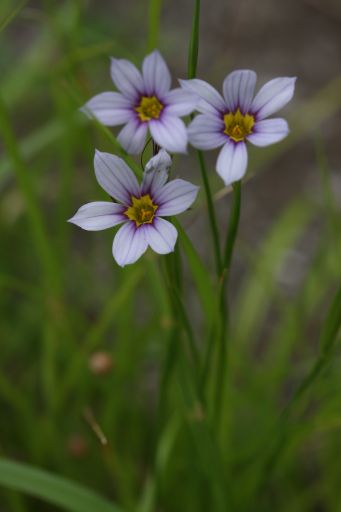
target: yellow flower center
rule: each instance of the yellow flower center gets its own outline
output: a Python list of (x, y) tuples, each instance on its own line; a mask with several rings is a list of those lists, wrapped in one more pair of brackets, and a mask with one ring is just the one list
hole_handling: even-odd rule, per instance
[(239, 107), (235, 113), (230, 112), (224, 115), (224, 119), (225, 127), (224, 133), (228, 135), (231, 139), (237, 142), (244, 140), (246, 136), (252, 133), (252, 129), (254, 125), (255, 121), (253, 116), (249, 114), (242, 114)]
[(159, 206), (154, 204), (149, 194), (145, 194), (139, 198), (132, 196), (132, 204), (124, 213), (130, 220), (134, 221), (137, 227), (141, 226), (143, 224), (148, 224), (152, 223), (155, 216), (155, 213)]
[(144, 121), (149, 121), (152, 119), (159, 119), (160, 114), (164, 107), (162, 103), (158, 99), (155, 95), (150, 97), (146, 96), (142, 96), (140, 103), (135, 109), (141, 121), (146, 122)]

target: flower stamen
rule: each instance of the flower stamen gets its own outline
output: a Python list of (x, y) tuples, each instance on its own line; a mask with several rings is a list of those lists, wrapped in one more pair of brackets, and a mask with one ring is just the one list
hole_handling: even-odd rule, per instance
[(134, 221), (137, 228), (143, 224), (151, 224), (155, 216), (155, 213), (158, 208), (158, 205), (154, 204), (149, 194), (145, 194), (139, 198), (132, 196), (132, 204), (127, 209), (124, 213), (128, 218), (130, 220)]
[(138, 114), (138, 116), (142, 122), (150, 121), (152, 119), (159, 119), (162, 110), (163, 110), (164, 106), (158, 99), (156, 96), (142, 96), (139, 105), (134, 109)]
[(245, 139), (247, 135), (251, 134), (255, 121), (254, 116), (247, 113), (246, 114), (242, 114), (239, 107), (234, 113), (230, 112), (224, 115), (224, 119), (225, 127), (224, 133), (228, 135), (231, 139), (237, 142), (241, 141)]

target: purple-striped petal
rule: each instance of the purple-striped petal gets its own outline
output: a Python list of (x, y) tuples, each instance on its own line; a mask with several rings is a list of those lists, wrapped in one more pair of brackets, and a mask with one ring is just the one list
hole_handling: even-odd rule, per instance
[(154, 157), (152, 157), (146, 165), (143, 177), (141, 188), (141, 194), (143, 195), (149, 192), (153, 195), (167, 182), (169, 169), (172, 163), (172, 160), (169, 154), (162, 148)]
[(190, 114), (195, 108), (199, 100), (198, 96), (190, 91), (187, 91), (181, 88), (177, 88), (168, 92), (163, 98), (167, 109), (167, 113), (177, 116), (184, 116)]
[(176, 179), (166, 184), (155, 196), (156, 203), (160, 205), (157, 211), (157, 216), (169, 216), (176, 215), (183, 212), (189, 208), (195, 200), (199, 189), (200, 188), (182, 179)]
[(247, 153), (246, 144), (243, 142), (235, 143), (231, 141), (226, 143), (220, 151), (217, 161), (217, 172), (221, 177), (226, 185), (230, 185), (232, 183), (241, 179), (245, 174), (247, 166)]
[(277, 118), (272, 119), (268, 119), (257, 122), (254, 127), (253, 133), (247, 137), (248, 141), (257, 146), (264, 147), (280, 141), (286, 137), (289, 132), (288, 124), (285, 119)]
[(120, 158), (114, 155), (96, 150), (94, 164), (96, 177), (98, 182), (105, 191), (112, 197), (124, 204), (129, 205), (131, 201), (131, 195), (138, 196), (140, 187), (134, 174), (125, 162)]
[(153, 171), (164, 171), (168, 172), (168, 171), (172, 164), (172, 159), (170, 155), (163, 149), (161, 148), (159, 152), (148, 161), (145, 167), (145, 173), (149, 173)]
[(137, 228), (133, 222), (127, 222), (120, 228), (115, 237), (113, 243), (113, 256), (117, 263), (122, 267), (129, 264), (135, 263), (144, 253), (148, 247), (148, 243), (146, 240), (144, 230), (140, 228)]
[(111, 76), (114, 83), (120, 92), (131, 101), (135, 101), (138, 97), (143, 91), (143, 80), (141, 74), (134, 64), (127, 60), (123, 59), (119, 59), (111, 58)]
[(257, 94), (252, 103), (251, 107), (251, 111), (257, 114), (257, 119), (263, 119), (271, 115), (285, 106), (293, 97), (295, 87), (296, 77), (291, 78), (289, 77), (284, 77), (271, 80), (264, 85)]
[(223, 83), (223, 92), (226, 103), (230, 111), (235, 112), (239, 106), (242, 113), (246, 113), (251, 105), (254, 93), (257, 77), (256, 73), (251, 70), (237, 70), (227, 75)]
[(123, 214), (125, 207), (116, 203), (100, 201), (86, 204), (79, 208), (79, 209), (73, 217), (67, 221), (74, 224), (85, 230), (94, 231), (103, 230), (114, 226), (121, 223), (126, 219)]
[(204, 81), (199, 79), (192, 79), (190, 80), (179, 80), (181, 87), (194, 93), (198, 95), (200, 99), (196, 107), (199, 112), (206, 114), (212, 114), (221, 113), (226, 111), (226, 105), (222, 97), (211, 85)]
[(186, 153), (188, 139), (187, 132), (185, 125), (180, 119), (174, 116), (164, 114), (159, 120), (152, 120), (149, 122), (149, 126), (151, 134), (156, 143), (170, 153)]
[(96, 117), (102, 124), (109, 126), (114, 126), (126, 123), (132, 116), (132, 105), (130, 101), (120, 93), (114, 92), (104, 92), (93, 97), (81, 109), (85, 114)]
[(128, 154), (137, 154), (141, 153), (144, 147), (147, 133), (147, 123), (143, 123), (139, 122), (136, 118), (132, 118), (122, 129), (118, 135), (117, 139), (120, 144), (125, 150)]
[(195, 116), (195, 118), (188, 127), (188, 132), (189, 142), (195, 147), (199, 149), (206, 150), (213, 149), (222, 146), (226, 141), (226, 135), (223, 134), (224, 124), (222, 117), (202, 114)]
[(147, 95), (155, 95), (159, 97), (165, 94), (169, 91), (171, 84), (171, 76), (168, 67), (159, 51), (155, 50), (144, 59), (142, 67), (143, 72), (144, 90)]
[(167, 254), (174, 251), (174, 247), (177, 239), (177, 231), (173, 225), (169, 222), (161, 218), (156, 218), (152, 224), (148, 225), (144, 225), (145, 236), (147, 241), (150, 246), (156, 253), (163, 254)]

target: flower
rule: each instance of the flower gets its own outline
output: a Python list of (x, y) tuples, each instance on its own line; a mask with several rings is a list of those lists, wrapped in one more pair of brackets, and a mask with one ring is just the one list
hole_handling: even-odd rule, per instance
[(189, 140), (194, 147), (205, 150), (217, 148), (223, 146), (218, 157), (216, 167), (217, 172), (227, 185), (239, 180), (245, 175), (248, 160), (246, 142), (250, 142), (256, 146), (266, 146), (279, 141), (286, 137), (289, 131), (287, 122), (282, 118), (265, 119), (286, 105), (293, 96), (296, 78), (285, 77), (273, 79), (265, 84), (254, 97), (254, 90), (256, 83), (256, 72), (249, 70), (237, 70), (226, 76), (223, 85), (223, 96), (205, 81), (197, 79), (185, 80), (180, 80), (182, 87), (197, 94), (201, 98), (196, 108), (200, 112), (191, 123), (188, 128)]
[(188, 137), (185, 125), (179, 117), (190, 114), (194, 109), (198, 98), (190, 92), (180, 88), (170, 90), (171, 82), (171, 76), (168, 68), (160, 53), (156, 50), (144, 58), (142, 66), (142, 74), (130, 61), (123, 59), (111, 59), (111, 77), (119, 92), (104, 92), (97, 95), (88, 101), (82, 109), (86, 113), (94, 116), (103, 124), (109, 126), (125, 125), (118, 135), (118, 140), (122, 147), (130, 154), (137, 154), (142, 152), (144, 146), (148, 128), (154, 141), (161, 147), (172, 153), (186, 153)]
[(139, 184), (133, 172), (121, 158), (107, 153), (96, 151), (94, 163), (96, 177), (99, 184), (116, 202), (107, 202), (103, 201), (88, 203), (81, 207), (69, 221), (86, 230), (95, 231), (110, 228), (123, 223), (122, 227), (118, 231), (113, 242), (113, 255), (117, 263), (122, 266), (136, 262), (144, 253), (149, 246), (156, 252), (160, 254), (166, 254), (173, 251), (177, 238), (177, 230), (170, 222), (162, 218), (179, 214), (188, 209), (197, 197), (198, 187), (181, 179), (177, 179), (167, 182), (168, 178), (167, 166), (169, 167), (168, 157), (164, 152), (160, 156), (156, 155), (149, 163), (150, 171), (144, 173), (142, 183)]

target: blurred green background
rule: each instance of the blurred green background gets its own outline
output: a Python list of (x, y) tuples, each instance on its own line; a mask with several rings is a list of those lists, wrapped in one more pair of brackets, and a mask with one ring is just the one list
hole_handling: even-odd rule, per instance
[[(239, 68), (256, 69), (260, 84), (276, 76), (298, 76), (296, 95), (281, 116), (288, 118), (292, 133), (285, 141), (267, 149), (251, 148), (248, 178), (244, 185), (241, 223), (232, 270), (230, 292), (232, 334), (222, 433), (213, 445), (203, 412), (191, 395), (185, 400), (175, 377), (176, 368), (187, 364), (179, 353), (164, 387), (169, 336), (172, 331), (172, 318), (158, 258), (150, 252), (134, 266), (119, 270), (111, 256), (112, 231), (89, 234), (66, 223), (81, 204), (106, 197), (96, 182), (93, 170), (94, 149), (117, 152), (109, 131), (89, 122), (78, 110), (85, 100), (100, 92), (113, 89), (109, 75), (109, 56), (131, 58), (138, 66), (146, 53), (156, 46), (162, 51), (175, 79), (187, 76), (187, 57), (194, 5), (193, 1), (97, 0), (0, 1), (0, 456), (30, 464), (79, 483), (118, 504), (120, 512), (182, 511), (341, 511), (341, 352), (336, 341), (332, 359), (308, 391), (282, 419), (285, 426), (280, 453), (271, 447), (279, 415), (316, 360), (324, 318), (341, 278), (340, 198), (341, 6), (337, 0), (251, 0), (202, 2), (198, 75), (218, 88), (229, 71)], [(202, 192), (193, 210), (180, 219), (213, 279), (214, 269), (204, 196)], [(200, 347), (209, 339), (191, 265), (183, 254), (184, 301)], [(13, 484), (0, 486), (0, 512), (56, 511), (58, 507), (12, 489), (24, 485), (19, 474)], [(206, 156), (221, 232), (225, 233), (229, 215), (230, 195), (214, 172), (215, 151)], [(201, 184), (196, 154), (191, 148), (189, 156), (174, 158), (173, 174)], [(6, 471), (0, 465), (0, 483), (6, 482)]]

